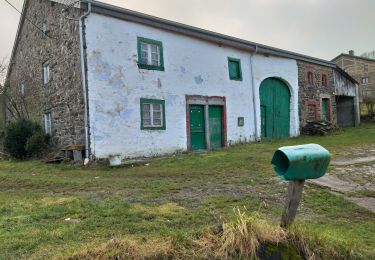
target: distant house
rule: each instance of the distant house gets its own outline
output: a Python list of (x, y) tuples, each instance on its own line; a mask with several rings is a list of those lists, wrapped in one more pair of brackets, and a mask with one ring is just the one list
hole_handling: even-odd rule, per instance
[[(57, 146), (85, 144), (86, 156), (105, 158), (115, 155), (127, 158), (158, 155), (189, 150), (215, 149), (242, 142), (266, 138), (279, 138), (299, 135), (300, 127), (310, 120), (324, 119), (336, 124), (335, 72), (337, 68), (334, 63), (173, 22), (95, 1), (91, 3), (84, 2), (78, 7), (61, 12), (64, 6), (54, 1), (41, 0), (37, 1), (25, 1), (24, 15), (21, 19), (7, 80), (12, 86), (9, 91), (16, 99), (22, 95), (30, 117), (41, 122), (46, 132), (52, 135)], [(25, 16), (32, 17), (41, 30), (27, 22)]]
[[(354, 51), (349, 51), (349, 54), (341, 54), (332, 60), (334, 62), (343, 70), (353, 77), (359, 84), (359, 96), (360, 102), (365, 103), (369, 102), (371, 103), (375, 103), (375, 59), (373, 59), (355, 55)], [(371, 57), (371, 52), (367, 55)]]

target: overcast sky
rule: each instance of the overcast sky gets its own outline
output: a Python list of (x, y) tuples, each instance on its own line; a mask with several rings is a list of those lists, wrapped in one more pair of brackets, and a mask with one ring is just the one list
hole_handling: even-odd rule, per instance
[[(358, 55), (364, 52), (375, 50), (375, 0), (102, 0), (108, 3), (175, 21), (225, 34), (284, 49), (329, 60), (341, 53), (353, 49)], [(0, 0), (0, 59), (11, 55), (12, 48), (20, 15), (2, 0)], [(23, 0), (8, 0), (21, 10)]]

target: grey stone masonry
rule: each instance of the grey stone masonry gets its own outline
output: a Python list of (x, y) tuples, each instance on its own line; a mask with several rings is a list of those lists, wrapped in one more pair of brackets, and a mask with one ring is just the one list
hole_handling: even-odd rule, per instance
[[(334, 94), (335, 90), (334, 83), (334, 76), (332, 68), (299, 61), (297, 62), (298, 68), (299, 99), (299, 109), (300, 125), (301, 127), (305, 126), (307, 122), (322, 119), (322, 99), (329, 99), (329, 121), (336, 125), (337, 121), (336, 110), (336, 103)], [(310, 71), (313, 76), (313, 82), (309, 84), (308, 75)], [(327, 83), (325, 87), (322, 81), (323, 75), (326, 75)]]
[[(55, 2), (47, 0), (31, 0), (25, 2), (24, 11), (27, 19), (21, 19), (18, 35), (15, 43), (7, 80), (8, 87), (6, 95), (11, 97), (17, 105), (18, 113), (8, 102), (7, 120), (14, 120), (20, 114), (44, 125), (44, 113), (50, 112), (52, 116), (52, 138), (57, 146), (64, 146), (70, 144), (82, 144), (84, 140), (84, 124), (83, 120), (84, 110), (83, 92), (81, 82), (79, 35), (79, 24), (78, 20), (82, 11), (78, 9), (70, 9), (67, 16), (74, 19), (67, 19), (62, 13), (64, 6)], [(50, 70), (50, 80), (44, 85), (43, 76), (43, 65), (48, 62)], [(46, 34), (34, 26), (29, 20), (39, 27), (48, 29)]]

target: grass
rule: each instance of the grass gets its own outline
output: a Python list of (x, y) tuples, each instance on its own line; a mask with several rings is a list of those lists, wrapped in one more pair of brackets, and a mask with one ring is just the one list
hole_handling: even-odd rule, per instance
[[(159, 255), (173, 247), (175, 256), (194, 247), (191, 243), (204, 237), (210, 227), (224, 223), (230, 223), (233, 219), (233, 208), (246, 206), (249, 213), (258, 212), (272, 225), (277, 225), (280, 217), (286, 193), (286, 186), (278, 181), (270, 163), (274, 150), (281, 146), (309, 143), (318, 143), (329, 149), (335, 158), (345, 155), (349, 149), (374, 144), (375, 125), (364, 125), (358, 128), (349, 128), (327, 137), (302, 137), (284, 140), (240, 145), (226, 150), (206, 153), (182, 154), (162, 159), (153, 159), (148, 166), (129, 167), (113, 169), (103, 166), (95, 168), (82, 168), (70, 165), (49, 166), (37, 161), (22, 162), (6, 161), (0, 162), (0, 242), (0, 258), (64, 258), (86, 252), (92, 252), (100, 248), (115, 252), (127, 249), (130, 255), (139, 249), (144, 254)], [(297, 215), (297, 224), (307, 238), (311, 238), (310, 244), (329, 238), (338, 245), (338, 251), (343, 249), (358, 251), (363, 258), (373, 256), (375, 249), (375, 218), (374, 214), (326, 191), (317, 187), (307, 186), (304, 191), (302, 204)], [(68, 218), (79, 219), (77, 223), (64, 221)], [(328, 255), (322, 248), (321, 255)]]

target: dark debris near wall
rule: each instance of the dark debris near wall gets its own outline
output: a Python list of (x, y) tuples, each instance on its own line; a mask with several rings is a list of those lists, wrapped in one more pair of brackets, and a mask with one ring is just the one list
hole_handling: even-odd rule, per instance
[(327, 121), (311, 121), (313, 122), (309, 122), (302, 128), (301, 133), (304, 135), (312, 135), (310, 136), (318, 135), (323, 136), (327, 135), (331, 133), (336, 129), (334, 125), (331, 123)]

